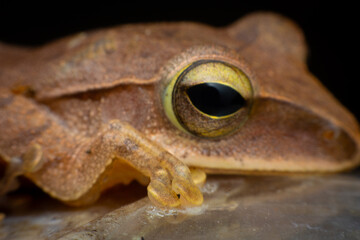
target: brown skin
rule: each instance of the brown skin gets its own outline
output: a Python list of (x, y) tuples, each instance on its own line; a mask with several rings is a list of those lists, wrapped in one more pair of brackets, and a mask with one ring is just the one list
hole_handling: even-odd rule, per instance
[[(305, 62), (307, 52), (303, 35), (296, 25), (286, 18), (271, 13), (257, 13), (245, 17), (228, 27), (218, 29), (195, 23), (175, 23), (128, 25), (71, 36), (36, 49), (21, 49), (0, 45), (0, 156), (10, 165), (2, 182), (2, 192), (9, 191), (12, 180), (17, 176), (23, 174), (52, 196), (70, 204), (79, 205), (94, 202), (103, 190), (119, 183), (127, 183), (134, 179), (146, 184), (150, 178), (148, 189), (150, 199), (156, 204), (173, 207), (181, 204), (200, 205), (203, 197), (194, 182), (204, 182), (204, 175), (193, 170), (193, 181), (187, 165), (215, 173), (292, 172), (333, 172), (350, 168), (359, 164), (360, 135), (357, 121), (307, 70)], [(201, 59), (213, 59), (223, 61), (238, 67), (248, 76), (254, 91), (253, 104), (246, 123), (231, 134), (213, 139), (197, 137), (179, 130), (167, 119), (162, 103), (162, 94), (171, 77), (186, 65)]]

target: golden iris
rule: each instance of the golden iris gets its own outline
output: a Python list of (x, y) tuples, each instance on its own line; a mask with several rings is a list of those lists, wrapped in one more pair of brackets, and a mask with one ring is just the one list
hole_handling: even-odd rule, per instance
[(197, 136), (213, 138), (225, 135), (232, 132), (236, 129), (243, 125), (247, 118), (252, 104), (253, 94), (252, 87), (248, 78), (239, 68), (224, 62), (215, 60), (200, 60), (188, 65), (176, 74), (172, 79), (166, 88), (163, 98), (163, 102), (166, 114), (172, 123), (180, 129)]

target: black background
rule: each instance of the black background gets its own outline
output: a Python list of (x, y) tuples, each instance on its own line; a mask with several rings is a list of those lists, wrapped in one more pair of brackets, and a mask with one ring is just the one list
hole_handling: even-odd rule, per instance
[(292, 19), (299, 24), (304, 31), (310, 51), (309, 50), (308, 64), (310, 69), (330, 90), (360, 120), (360, 108), (358, 104), (358, 75), (359, 53), (358, 49), (359, 37), (356, 36), (360, 30), (355, 6), (344, 1), (329, 3), (299, 1), (277, 2), (273, 1), (261, 2), (248, 2), (244, 1), (232, 2), (208, 2), (194, 5), (195, 1), (191, 3), (171, 1), (155, 6), (149, 3), (145, 6), (142, 2), (130, 2), (120, 1), (116, 4), (97, 1), (93, 3), (84, 3), (84, 5), (74, 5), (74, 2), (50, 1), (46, 4), (23, 3), (14, 1), (0, 1), (0, 41), (16, 44), (27, 45), (40, 45), (63, 36), (85, 30), (106, 27), (126, 23), (166, 21), (196, 21), (216, 26), (224, 26), (251, 12), (262, 10), (280, 13)]

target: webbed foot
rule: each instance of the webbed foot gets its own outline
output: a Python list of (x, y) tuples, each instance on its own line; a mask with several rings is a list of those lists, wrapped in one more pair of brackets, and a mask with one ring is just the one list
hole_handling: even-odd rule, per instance
[(181, 205), (182, 207), (191, 206), (201, 205), (203, 201), (203, 197), (201, 192), (194, 182), (191, 174), (189, 169), (185, 166), (176, 165), (173, 170), (172, 168), (169, 172), (172, 172), (174, 175), (169, 174), (168, 171), (161, 169), (155, 172), (151, 178), (151, 182), (148, 186), (148, 194), (149, 198), (154, 204), (158, 206), (173, 207), (177, 207)]

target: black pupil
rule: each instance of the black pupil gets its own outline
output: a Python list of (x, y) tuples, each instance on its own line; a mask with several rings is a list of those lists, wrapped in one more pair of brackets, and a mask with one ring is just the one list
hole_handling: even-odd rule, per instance
[(222, 84), (216, 83), (203, 83), (191, 87), (187, 89), (187, 93), (190, 99), (194, 106), (204, 113), (214, 116), (225, 116), (234, 113), (245, 105), (245, 100), (237, 91), (230, 87)]

